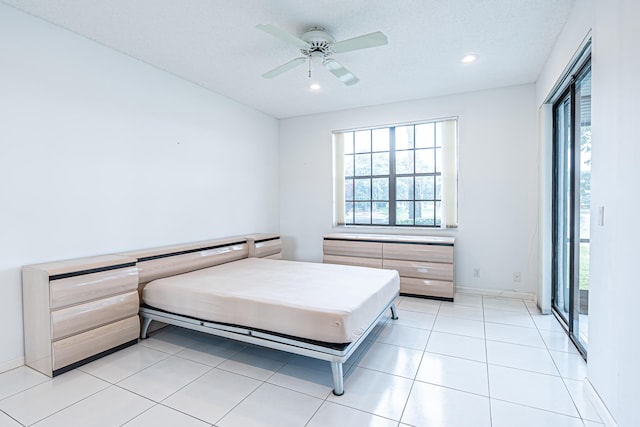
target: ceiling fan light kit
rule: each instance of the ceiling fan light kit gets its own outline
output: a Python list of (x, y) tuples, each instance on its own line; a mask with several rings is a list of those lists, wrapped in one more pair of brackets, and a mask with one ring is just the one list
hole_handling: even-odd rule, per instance
[(257, 28), (287, 43), (298, 47), (302, 56), (292, 60), (263, 74), (263, 78), (274, 78), (308, 61), (309, 65), (309, 77), (311, 77), (311, 63), (320, 63), (327, 70), (347, 86), (355, 85), (359, 80), (353, 73), (332, 57), (335, 54), (382, 46), (388, 44), (388, 38), (381, 32), (376, 32), (337, 42), (334, 37), (321, 27), (313, 27), (299, 37), (271, 24), (259, 24)]

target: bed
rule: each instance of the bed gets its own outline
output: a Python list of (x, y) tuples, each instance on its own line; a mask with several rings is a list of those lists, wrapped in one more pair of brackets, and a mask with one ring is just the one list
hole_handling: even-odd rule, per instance
[(333, 393), (341, 396), (344, 392), (343, 364), (364, 341), (389, 309), (392, 318), (397, 319), (394, 301), (399, 293), (399, 277), (396, 271), (359, 267), (255, 258), (248, 257), (248, 243), (244, 241), (227, 241), (222, 243), (148, 253), (127, 253), (136, 256), (140, 280), (141, 307), (140, 314), (142, 319), (141, 338), (146, 338), (151, 321), (158, 321), (252, 344), (324, 360), (330, 362), (334, 388)]

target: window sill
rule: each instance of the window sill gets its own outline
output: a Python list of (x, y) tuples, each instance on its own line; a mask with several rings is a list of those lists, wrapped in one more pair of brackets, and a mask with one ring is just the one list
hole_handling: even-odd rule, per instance
[(356, 231), (366, 233), (375, 233), (383, 231), (389, 232), (392, 234), (408, 233), (415, 234), (446, 233), (458, 231), (458, 226), (449, 228), (433, 227), (407, 226), (389, 226), (381, 225), (383, 226), (360, 225), (333, 225), (332, 230), (337, 232), (352, 231)]

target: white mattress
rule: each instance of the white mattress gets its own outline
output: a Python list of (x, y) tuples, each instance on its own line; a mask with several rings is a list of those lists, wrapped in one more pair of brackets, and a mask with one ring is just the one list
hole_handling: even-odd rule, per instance
[(397, 271), (338, 265), (249, 258), (153, 281), (145, 286), (142, 294), (143, 302), (150, 306), (174, 313), (206, 320), (243, 326), (329, 343), (348, 343), (358, 339), (399, 291), (399, 277)]

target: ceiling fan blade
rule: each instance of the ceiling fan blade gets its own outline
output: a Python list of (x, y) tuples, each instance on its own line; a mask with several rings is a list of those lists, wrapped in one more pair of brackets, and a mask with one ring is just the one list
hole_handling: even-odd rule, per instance
[(333, 59), (330, 58), (325, 60), (323, 64), (325, 68), (346, 85), (349, 86), (353, 85), (359, 82), (359, 79), (350, 71), (341, 64)]
[(278, 76), (288, 71), (305, 62), (308, 59), (305, 57), (300, 57), (292, 60), (278, 67), (263, 74), (262, 73), (262, 77), (267, 78), (273, 78)]
[(340, 53), (369, 48), (376, 47), (388, 44), (388, 40), (385, 34), (380, 31), (356, 37), (338, 42), (332, 44), (332, 48), (335, 53)]
[(260, 24), (255, 27), (261, 30), (276, 37), (277, 38), (287, 43), (292, 44), (300, 48), (304, 48), (306, 49), (310, 47), (308, 43), (301, 39), (282, 29), (271, 24)]

